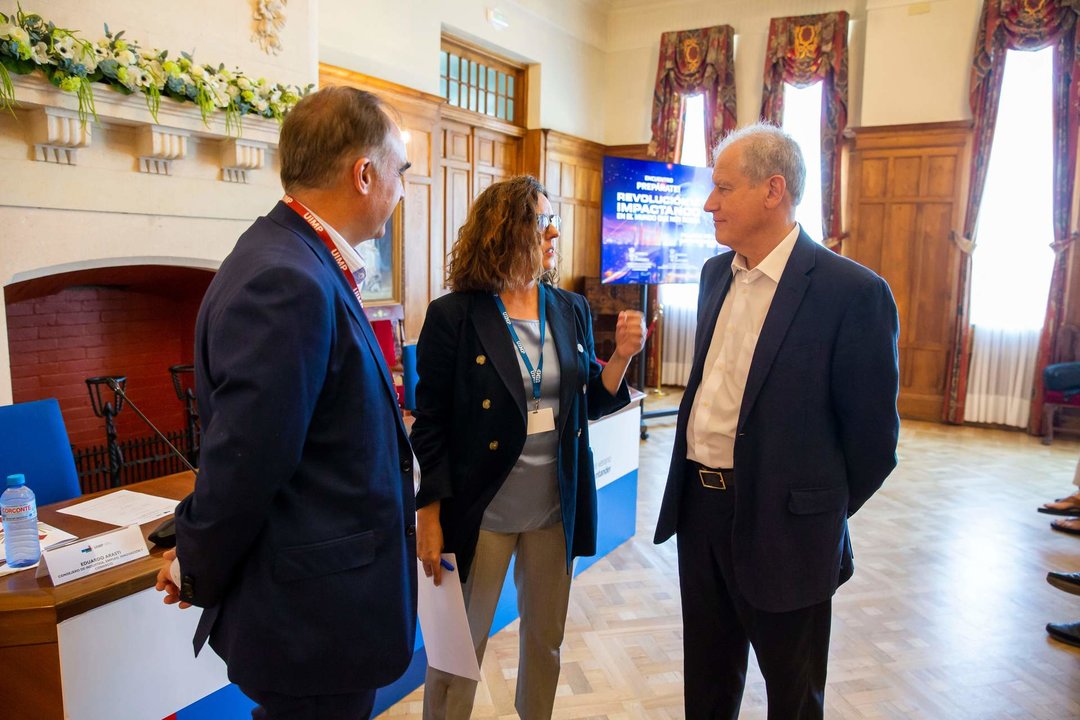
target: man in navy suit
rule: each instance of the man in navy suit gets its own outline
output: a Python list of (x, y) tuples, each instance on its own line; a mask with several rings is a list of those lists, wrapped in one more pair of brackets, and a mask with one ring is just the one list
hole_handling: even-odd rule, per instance
[(416, 593), (413, 457), (385, 363), (362, 307), (363, 265), (354, 247), (384, 233), (385, 223), (403, 195), (403, 175), (409, 166), (401, 134), (374, 94), (336, 86), (305, 97), (284, 120), (278, 149), (286, 197), (242, 235), (207, 290), (196, 324), (196, 385), (203, 426), (199, 471), (194, 490), (176, 509), (176, 562), (162, 570), (157, 584), (168, 602), (205, 607), (194, 640), (196, 654), (207, 640), (228, 665), (228, 677), (259, 704), (253, 718), (369, 718), (376, 688), (394, 681), (409, 666), (414, 640)]
[(730, 134), (718, 147), (713, 173), (714, 187), (704, 208), (713, 214), (716, 241), (732, 250), (709, 260), (702, 268), (694, 365), (679, 412), (674, 449), (655, 538), (658, 544), (677, 534), (684, 629), (685, 709), (688, 720), (738, 717), (750, 648), (752, 644), (767, 686), (769, 720), (822, 718), (833, 594), (852, 574), (852, 554), (847, 521), (875, 492), (895, 466), (898, 431), (897, 311), (889, 287), (879, 276), (815, 243), (794, 220), (806, 174), (799, 146), (778, 128), (760, 124)]

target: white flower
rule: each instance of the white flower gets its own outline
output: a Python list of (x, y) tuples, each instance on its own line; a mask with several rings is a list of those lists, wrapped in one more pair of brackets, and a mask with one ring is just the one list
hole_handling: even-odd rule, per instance
[(252, 90), (252, 84), (249, 79), (241, 75), (237, 80), (237, 86), (242, 90)]
[(75, 61), (84, 65), (88, 73), (92, 73), (96, 68), (98, 63), (98, 59), (92, 47), (82, 43), (78, 43), (74, 51), (73, 58)]
[(57, 54), (64, 58), (72, 58), (74, 54), (75, 44), (74, 38), (65, 35), (54, 42), (54, 49)]
[(230, 83), (227, 87), (227, 92), (230, 98), (235, 98), (241, 94), (240, 88)]
[(153, 77), (155, 84), (163, 86), (166, 74), (163, 66), (161, 62), (155, 59), (143, 66)]
[(111, 58), (112, 56), (111, 49), (106, 44), (100, 43), (94, 46), (94, 52), (99, 61)]
[(206, 73), (203, 67), (197, 64), (193, 64), (190, 70), (190, 73), (193, 78), (203, 78)]
[(226, 108), (230, 103), (230, 98), (227, 92), (221, 88), (216, 86), (212, 86), (212, 93), (215, 105), (220, 108)]
[(124, 65), (133, 65), (135, 62), (135, 55), (129, 50), (124, 50), (116, 54), (116, 59), (119, 64)]
[(48, 48), (44, 42), (40, 42), (31, 48), (31, 57), (34, 62), (39, 65), (44, 65), (49, 64)]
[(261, 99), (256, 101), (254, 105), (260, 114), (261, 113), (265, 112), (269, 106), (266, 100)]
[(16, 42), (22, 45), (29, 45), (29, 36), (26, 30), (19, 26), (14, 24), (0, 25), (0, 38), (7, 38)]

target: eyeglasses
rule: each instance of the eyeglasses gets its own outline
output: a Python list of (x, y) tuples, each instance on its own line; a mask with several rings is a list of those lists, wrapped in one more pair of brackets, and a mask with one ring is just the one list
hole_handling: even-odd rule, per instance
[(561, 218), (559, 215), (539, 214), (537, 217), (537, 228), (538, 232), (543, 233), (546, 231), (549, 225), (554, 226), (556, 231), (561, 231)]

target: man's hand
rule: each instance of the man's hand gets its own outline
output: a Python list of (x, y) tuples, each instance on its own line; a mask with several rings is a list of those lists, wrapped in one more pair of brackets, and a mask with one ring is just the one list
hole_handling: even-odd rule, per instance
[(442, 567), (440, 563), (443, 546), (443, 535), (440, 518), (440, 502), (436, 501), (417, 510), (417, 556), (421, 561), (426, 576), (433, 578), (434, 584), (439, 587), (441, 581)]
[(159, 571), (156, 582), (155, 589), (160, 592), (165, 592), (165, 596), (163, 600), (165, 604), (174, 604), (179, 603), (179, 609), (185, 609), (192, 607), (190, 603), (185, 602), (180, 599), (180, 590), (173, 578), (172, 573), (173, 562), (176, 558), (176, 549), (168, 549), (163, 555), (164, 565)]

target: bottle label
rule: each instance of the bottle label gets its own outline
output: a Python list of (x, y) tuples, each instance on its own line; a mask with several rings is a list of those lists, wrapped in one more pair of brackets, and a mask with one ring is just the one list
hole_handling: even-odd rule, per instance
[(36, 508), (33, 502), (20, 505), (6, 506), (2, 507), (2, 516), (4, 521), (13, 521), (23, 519), (36, 517)]

